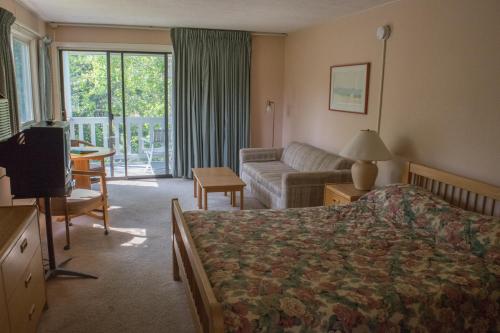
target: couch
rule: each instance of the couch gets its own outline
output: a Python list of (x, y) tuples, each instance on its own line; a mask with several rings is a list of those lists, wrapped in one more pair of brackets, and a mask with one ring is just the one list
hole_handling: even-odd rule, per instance
[(323, 205), (324, 183), (344, 183), (352, 181), (350, 169), (353, 161), (341, 157), (304, 143), (292, 142), (285, 148), (246, 148), (240, 150), (240, 176), (254, 196), (262, 203), (269, 208), (283, 208), (319, 206)]

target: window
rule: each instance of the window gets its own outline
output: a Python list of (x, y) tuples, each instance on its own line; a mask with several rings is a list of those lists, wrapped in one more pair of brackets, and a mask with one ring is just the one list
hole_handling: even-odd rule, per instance
[(33, 83), (31, 75), (32, 70), (31, 68), (30, 45), (29, 43), (14, 37), (12, 44), (13, 53), (14, 57), (15, 73), (18, 103), (19, 120), (21, 125), (22, 126), (35, 120), (35, 116), (33, 98)]

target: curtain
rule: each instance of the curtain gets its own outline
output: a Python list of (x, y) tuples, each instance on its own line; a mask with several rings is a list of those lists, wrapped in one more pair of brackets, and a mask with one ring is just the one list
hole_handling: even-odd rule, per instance
[(174, 54), (173, 114), (174, 120), (174, 166), (173, 175), (179, 177), (192, 178), (191, 167), (201, 167), (227, 166), (239, 173), (239, 150), (248, 146), (249, 140), (249, 105), (251, 37), (249, 32), (180, 28), (175, 28), (171, 30)]
[(40, 102), (41, 120), (50, 120), (54, 119), (53, 112), (52, 87), (51, 82), (52, 84), (51, 60), (50, 51), (51, 44), (52, 42), (50, 38), (45, 37), (38, 41), (39, 47), (39, 80)]
[(42, 120), (50, 120), (54, 119), (52, 108), (52, 73), (51, 68), (50, 45), (52, 41), (49, 37), (44, 37), (38, 41), (38, 78), (40, 93), (40, 113)]
[(14, 71), (14, 66), (11, 48), (11, 27), (15, 20), (15, 16), (10, 12), (0, 7), (0, 95), (8, 99), (10, 112), (10, 124), (12, 133), (17, 133), (19, 130), (19, 122), (17, 108), (17, 98)]

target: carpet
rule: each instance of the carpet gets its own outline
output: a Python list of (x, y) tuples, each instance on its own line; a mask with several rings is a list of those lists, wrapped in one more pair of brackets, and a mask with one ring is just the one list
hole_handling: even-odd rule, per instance
[[(192, 181), (180, 179), (148, 179), (140, 180), (108, 181), (111, 232), (107, 237), (103, 232), (102, 221), (87, 216), (72, 219), (71, 236), (72, 247), (69, 251), (62, 250), (65, 243), (64, 223), (53, 222), (56, 256), (59, 262), (70, 256), (74, 258), (64, 268), (97, 275), (98, 279), (55, 278), (47, 282), (48, 309), (43, 314), (38, 329), (38, 333), (123, 332), (164, 332), (187, 333), (195, 332), (183, 284), (172, 280), (170, 205), (171, 198), (178, 198), (183, 210), (196, 210)], [(208, 197), (209, 209), (232, 210), (228, 198), (221, 193), (210, 193)], [(245, 207), (250, 210), (264, 207), (246, 191)], [(41, 215), (41, 226), (45, 224)]]

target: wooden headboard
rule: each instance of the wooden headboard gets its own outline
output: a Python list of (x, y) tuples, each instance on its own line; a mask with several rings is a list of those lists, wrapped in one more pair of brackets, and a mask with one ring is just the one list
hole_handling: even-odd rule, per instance
[(422, 165), (417, 163), (407, 162), (403, 174), (403, 183), (411, 184), (422, 187), (432, 192), (451, 204), (466, 210), (477, 212), (487, 215), (496, 216), (500, 216), (500, 187), (495, 186), (447, 172)]

